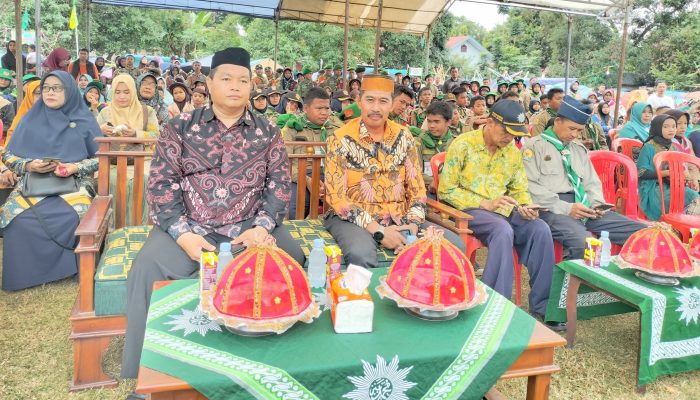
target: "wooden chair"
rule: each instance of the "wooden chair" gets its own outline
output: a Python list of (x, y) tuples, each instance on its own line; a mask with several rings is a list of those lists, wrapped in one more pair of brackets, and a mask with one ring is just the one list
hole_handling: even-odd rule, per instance
[[(70, 387), (70, 391), (100, 387), (113, 387), (118, 385), (117, 381), (102, 370), (102, 358), (112, 338), (124, 334), (126, 327), (126, 315), (112, 315), (100, 316), (95, 314), (94, 301), (95, 275), (107, 234), (110, 218), (114, 217), (116, 229), (131, 225), (141, 225), (147, 222), (141, 220), (143, 203), (144, 169), (145, 158), (152, 156), (152, 151), (110, 151), (110, 144), (137, 144), (150, 145), (156, 143), (157, 139), (117, 138), (96, 138), (99, 145), (98, 157), (99, 162), (97, 194), (76, 231), (79, 241), (76, 251), (78, 257), (79, 273), (79, 285), (78, 294), (70, 316), (71, 326), (70, 338), (73, 343), (73, 375)], [(133, 191), (131, 205), (127, 201), (127, 168), (129, 159), (133, 159), (134, 178)], [(118, 183), (116, 193), (109, 193), (111, 160), (116, 160), (116, 178)], [(132, 221), (126, 221), (127, 206), (132, 208)], [(113, 196), (115, 201), (114, 208), (112, 204)]]
[[(519, 262), (517, 253), (515, 249), (513, 249), (514, 265), (514, 288), (515, 304), (520, 306), (522, 302), (522, 287), (521, 283), (522, 279), (522, 267)], [(463, 237), (466, 248), (466, 255), (474, 265), (476, 256), (476, 250), (487, 247), (483, 243), (474, 236), (470, 234)], [(444, 164), (446, 155), (444, 151), (433, 156), (430, 161), (434, 184), (438, 189), (439, 185), (439, 174), (441, 166)], [(456, 210), (450, 206), (443, 203), (439, 203), (449, 208)], [(471, 215), (469, 219), (473, 219)], [(439, 202), (439, 196), (437, 201)]]
[[(289, 147), (305, 146), (306, 150), (304, 154), (289, 154), (290, 166), (295, 162), (297, 166), (297, 193), (296, 197), (297, 211), (293, 219), (284, 222), (293, 238), (300, 244), (304, 253), (308, 257), (314, 238), (321, 238), (328, 244), (335, 244), (334, 238), (323, 228), (321, 219), (318, 218), (320, 214), (326, 211), (328, 207), (320, 195), (319, 190), (322, 172), (322, 162), (325, 157), (325, 142), (288, 141), (284, 144)], [(428, 198), (428, 211), (425, 219), (452, 231), (464, 240), (472, 233), (468, 228), (468, 219), (472, 219), (467, 214)], [(388, 267), (394, 259), (394, 252), (384, 249), (378, 249), (378, 265)], [(308, 195), (310, 204), (309, 215), (305, 217), (304, 203)], [(308, 193), (306, 178), (309, 172), (310, 167), (311, 187)], [(317, 154), (317, 148), (323, 149), (322, 154)], [(323, 207), (314, 207), (322, 201)]]
[(685, 203), (685, 164), (692, 164), (700, 168), (700, 160), (695, 156), (675, 151), (666, 151), (655, 154), (653, 161), (655, 168), (658, 172), (662, 171), (666, 165), (670, 173), (669, 179), (670, 199), (667, 212), (664, 189), (664, 178), (659, 174), (658, 179), (661, 201), (661, 208), (662, 214), (659, 221), (669, 223), (680, 232), (683, 241), (687, 243), (689, 241), (691, 228), (700, 228), (700, 216), (688, 215), (684, 213)]
[[(157, 139), (111, 138), (97, 138), (99, 165), (98, 193), (76, 231), (79, 241), (77, 252), (80, 275), (79, 290), (70, 318), (74, 357), (73, 377), (70, 386), (71, 391), (101, 387), (114, 387), (119, 383), (102, 370), (102, 359), (112, 338), (125, 334), (126, 316), (122, 313), (110, 315), (99, 315), (95, 313), (96, 289), (96, 272), (101, 269), (106, 258), (121, 260), (117, 257), (109, 257), (112, 242), (119, 242), (124, 247), (136, 252), (144, 242), (150, 228), (141, 220), (143, 203), (144, 161), (153, 154), (149, 151), (128, 151), (110, 150), (110, 144), (154, 144)], [(325, 143), (301, 142), (289, 142), (288, 146), (303, 145), (311, 148), (304, 154), (289, 155), (290, 161), (297, 163), (299, 174), (298, 204), (304, 204), (306, 197), (306, 168), (311, 166), (311, 204), (318, 204), (320, 200), (321, 165), (324, 155), (315, 154), (314, 147), (325, 147)], [(334, 239), (323, 228), (317, 207), (311, 207), (309, 219), (303, 220), (303, 207), (297, 211), (297, 220), (285, 221), (285, 225), (307, 256), (314, 238), (321, 238), (332, 244)], [(427, 219), (455, 232), (463, 238), (471, 233), (466, 226), (470, 216), (430, 200)], [(131, 202), (127, 201), (127, 162), (131, 157), (134, 161), (133, 193)], [(109, 193), (110, 168), (116, 168), (116, 193)], [(132, 264), (129, 257), (121, 261), (124, 279)], [(381, 252), (385, 263), (391, 261), (392, 254)], [(139, 230), (137, 235), (118, 235), (130, 230)], [(115, 220), (114, 231), (108, 233), (111, 217)], [(126, 221), (127, 208), (131, 208), (131, 219)], [(114, 301), (125, 302), (125, 294)], [(110, 165), (116, 159), (116, 166)]]

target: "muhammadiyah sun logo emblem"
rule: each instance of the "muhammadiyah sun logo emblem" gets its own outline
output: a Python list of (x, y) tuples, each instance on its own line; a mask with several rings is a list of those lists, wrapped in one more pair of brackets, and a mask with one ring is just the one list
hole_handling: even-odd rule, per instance
[(377, 361), (374, 366), (366, 361), (362, 360), (364, 376), (349, 376), (348, 378), (355, 386), (355, 390), (345, 394), (343, 398), (354, 400), (409, 400), (405, 393), (417, 384), (405, 379), (412, 369), (413, 365), (407, 368), (399, 369), (399, 358), (396, 354), (388, 365), (383, 357), (377, 355)]

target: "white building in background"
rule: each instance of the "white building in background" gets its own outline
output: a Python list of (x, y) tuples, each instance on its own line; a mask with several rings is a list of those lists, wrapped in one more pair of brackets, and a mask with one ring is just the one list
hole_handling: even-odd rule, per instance
[(493, 59), (493, 55), (485, 48), (472, 36), (456, 36), (448, 39), (447, 46), (451, 56), (465, 59), (473, 66)]

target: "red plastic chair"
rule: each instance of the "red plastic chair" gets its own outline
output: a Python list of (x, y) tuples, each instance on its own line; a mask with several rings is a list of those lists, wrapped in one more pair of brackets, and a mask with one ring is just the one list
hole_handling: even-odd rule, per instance
[(633, 149), (637, 148), (641, 149), (643, 147), (643, 143), (639, 140), (626, 138), (618, 138), (613, 140), (611, 144), (611, 150), (615, 152), (624, 154), (631, 159), (634, 159), (633, 154)]
[[(589, 157), (602, 183), (603, 193), (606, 202), (617, 205), (619, 200), (622, 200), (621, 214), (635, 220), (639, 220), (638, 201), (638, 177), (637, 168), (632, 159), (622, 154), (611, 151), (604, 151), (602, 150), (589, 152)], [(616, 141), (623, 140), (632, 140), (630, 139), (619, 139)]]
[(700, 159), (692, 155), (674, 151), (664, 151), (656, 154), (653, 159), (654, 165), (657, 171), (662, 171), (666, 164), (671, 175), (669, 175), (670, 203), (666, 212), (666, 208), (663, 183), (663, 179), (659, 174), (658, 179), (661, 201), (661, 208), (662, 214), (659, 221), (669, 223), (680, 232), (683, 241), (688, 243), (691, 228), (700, 228), (700, 216), (693, 216), (684, 214), (685, 202), (685, 164), (693, 164), (700, 168)]

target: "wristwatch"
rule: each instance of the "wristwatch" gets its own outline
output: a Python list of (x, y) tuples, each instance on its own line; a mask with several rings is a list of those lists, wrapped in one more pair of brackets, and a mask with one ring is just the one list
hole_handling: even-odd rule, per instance
[(377, 243), (381, 243), (381, 242), (384, 238), (384, 226), (380, 225), (379, 229), (373, 233), (373, 238)]

